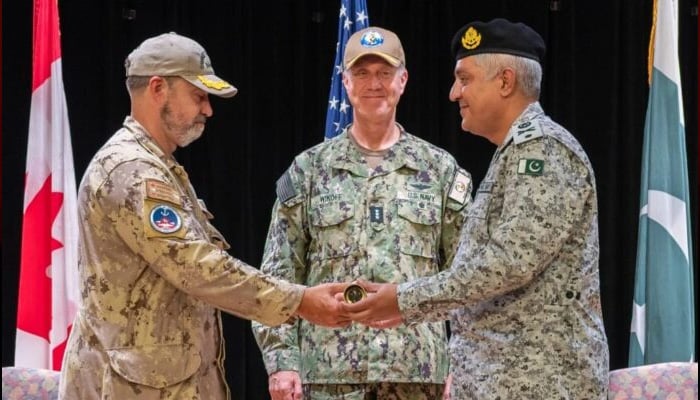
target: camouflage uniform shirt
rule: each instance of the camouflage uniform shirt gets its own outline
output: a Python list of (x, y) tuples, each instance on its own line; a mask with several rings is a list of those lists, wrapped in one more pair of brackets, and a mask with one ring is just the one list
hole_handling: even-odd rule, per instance
[[(298, 155), (277, 186), (278, 199), (274, 207), (262, 265), (264, 271), (289, 280), (312, 285), (324, 282), (347, 282), (360, 278), (377, 282), (404, 282), (420, 277), (432, 275), (447, 267), (453, 258), (471, 194), (471, 176), (458, 166), (449, 153), (402, 130), (399, 141), (390, 148), (379, 165), (372, 170), (346, 131), (336, 138), (322, 143)], [(350, 384), (380, 382), (410, 382), (443, 383), (447, 368), (445, 323), (426, 323), (385, 330), (375, 330), (356, 323), (344, 329), (329, 329), (298, 321), (296, 325), (269, 329), (253, 323), (253, 329), (261, 349), (268, 373), (284, 370), (299, 371), (303, 383), (326, 384)]]
[(196, 196), (184, 170), (173, 158), (166, 156), (136, 121), (127, 116), (123, 127), (96, 154), (87, 169), (79, 189), (81, 306), (73, 326), (63, 364), (60, 385), (61, 398), (70, 399), (224, 399), (230, 397), (223, 372), (223, 345), (219, 312), (216, 307), (236, 315), (274, 325), (286, 321), (297, 308), (303, 294), (303, 287), (263, 276), (259, 271), (229, 256), (225, 251), (229, 246), (209, 221), (212, 217)]
[(464, 306), (452, 314), (450, 352), (453, 377), (452, 399), (605, 399), (608, 380), (608, 347), (603, 325), (599, 291), (597, 202), (593, 169), (581, 146), (570, 133), (544, 115), (538, 102), (529, 105), (512, 126), (507, 138), (494, 155), (488, 172), (477, 190), (460, 241), (460, 246), (451, 269), (433, 277), (399, 285), (398, 293), (399, 306), (406, 321), (447, 319), (449, 310)]

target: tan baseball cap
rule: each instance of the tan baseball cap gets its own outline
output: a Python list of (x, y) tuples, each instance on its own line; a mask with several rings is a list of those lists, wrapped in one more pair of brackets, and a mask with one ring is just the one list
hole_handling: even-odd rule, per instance
[(226, 98), (234, 96), (238, 89), (226, 81), (216, 76), (209, 57), (203, 47), (192, 39), (170, 32), (147, 39), (128, 55), (125, 61), (126, 76), (178, 76), (186, 80), (195, 86), (213, 95)]
[(361, 58), (367, 55), (376, 55), (382, 58), (395, 67), (405, 64), (405, 55), (400, 40), (396, 34), (388, 30), (377, 27), (369, 27), (356, 32), (349, 38), (345, 48), (343, 63), (345, 69), (351, 68), (354, 63)]

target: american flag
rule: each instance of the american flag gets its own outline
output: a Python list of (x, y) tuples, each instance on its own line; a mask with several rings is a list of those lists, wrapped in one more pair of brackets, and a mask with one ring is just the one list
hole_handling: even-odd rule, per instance
[(349, 102), (344, 88), (342, 83), (343, 57), (345, 46), (350, 36), (355, 32), (369, 26), (369, 22), (366, 3), (366, 0), (341, 0), (338, 29), (338, 41), (336, 45), (336, 53), (330, 88), (326, 121), (325, 128), (325, 138), (328, 139), (340, 134), (347, 125), (352, 122), (352, 108)]

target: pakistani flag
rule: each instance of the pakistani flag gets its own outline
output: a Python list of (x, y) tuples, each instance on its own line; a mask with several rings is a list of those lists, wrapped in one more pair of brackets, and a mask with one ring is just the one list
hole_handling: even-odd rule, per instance
[(650, 91), (645, 123), (642, 162), (639, 227), (634, 301), (629, 354), (629, 366), (633, 366), (671, 361), (690, 361), (694, 359), (694, 308), (693, 279), (689, 209), (689, 192), (683, 111), (677, 45), (678, 41), (677, 4), (671, 0), (656, 0), (650, 54), (653, 64), (650, 76)]

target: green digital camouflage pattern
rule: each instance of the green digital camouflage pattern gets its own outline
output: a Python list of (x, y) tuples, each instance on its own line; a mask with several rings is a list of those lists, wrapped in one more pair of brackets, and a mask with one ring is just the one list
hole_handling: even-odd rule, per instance
[[(229, 256), (225, 250), (229, 246), (208, 220), (212, 217), (198, 200), (183, 168), (162, 152), (136, 121), (128, 117), (123, 126), (97, 153), (89, 165), (79, 188), (80, 252), (79, 266), (82, 306), (77, 315), (65, 354), (60, 384), (61, 399), (225, 399), (229, 397), (223, 370), (223, 345), (219, 312), (216, 307), (241, 317), (276, 325), (288, 320), (300, 303), (304, 288), (264, 276), (257, 270)], [(159, 210), (167, 212), (172, 223), (158, 225), (151, 215)]]
[(342, 384), (326, 385), (306, 384), (303, 388), (303, 393), (304, 399), (323, 400), (365, 400), (370, 399), (393, 400), (437, 400), (442, 398), (444, 388), (444, 384), (423, 383), (377, 382), (379, 383), (357, 384)]
[[(471, 197), (471, 177), (458, 166), (450, 154), (402, 130), (399, 141), (389, 149), (383, 160), (374, 170), (370, 170), (360, 152), (345, 132), (298, 155), (277, 186), (278, 199), (274, 206), (262, 266), (264, 271), (291, 281), (312, 285), (324, 282), (349, 282), (360, 278), (377, 282), (403, 282), (420, 277), (432, 275), (449, 266), (456, 250), (459, 235)], [(284, 370), (299, 371), (303, 383), (362, 383), (386, 381), (443, 383), (447, 369), (445, 323), (416, 324), (388, 330), (375, 330), (356, 323), (343, 329), (329, 329), (299, 321), (294, 325), (270, 329), (253, 323), (253, 330), (261, 350), (268, 373)]]
[(599, 255), (596, 188), (592, 167), (582, 147), (570, 133), (544, 115), (539, 103), (532, 103), (512, 125), (507, 139), (496, 151), (487, 174), (478, 188), (463, 231), (460, 246), (451, 269), (435, 276), (400, 285), (398, 291), (399, 307), (407, 321), (437, 320), (447, 318), (452, 309), (450, 349), (453, 399), (605, 399), (608, 380), (608, 349), (601, 312), (598, 263)]

